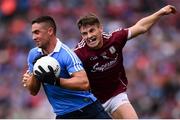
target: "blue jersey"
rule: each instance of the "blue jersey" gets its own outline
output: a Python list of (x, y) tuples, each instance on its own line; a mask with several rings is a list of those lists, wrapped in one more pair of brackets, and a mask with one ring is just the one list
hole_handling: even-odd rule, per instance
[[(90, 104), (95, 101), (96, 101), (96, 98), (91, 92), (87, 91), (78, 91), (61, 88), (60, 86), (56, 86), (45, 83), (42, 83), (43, 87), (49, 101), (52, 106), (54, 111), (56, 114), (57, 115), (61, 115), (80, 109)], [(55, 48), (53, 52), (49, 54), (49, 56), (53, 57), (59, 62), (61, 69), (59, 77), (62, 78), (70, 78), (72, 73), (75, 72), (82, 70), (83, 70), (82, 63), (75, 53), (71, 51), (68, 47), (57, 39), (57, 43)], [(42, 50), (41, 49), (36, 47), (36, 48), (31, 49), (28, 56), (28, 66), (31, 73), (33, 70), (33, 62), (35, 58), (41, 54), (42, 54)]]

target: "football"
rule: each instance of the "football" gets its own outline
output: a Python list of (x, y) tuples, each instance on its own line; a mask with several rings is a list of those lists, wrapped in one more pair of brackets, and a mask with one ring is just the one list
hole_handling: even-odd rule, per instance
[(46, 56), (42, 57), (35, 62), (37, 63), (35, 63), (33, 68), (33, 72), (36, 76), (35, 71), (36, 70), (40, 72), (42, 71), (40, 70), (39, 70), (38, 66), (40, 66), (47, 72), (49, 72), (48, 64), (49, 65), (53, 68), (55, 76), (58, 77), (59, 77), (60, 71), (60, 65), (58, 61), (54, 58), (49, 56)]

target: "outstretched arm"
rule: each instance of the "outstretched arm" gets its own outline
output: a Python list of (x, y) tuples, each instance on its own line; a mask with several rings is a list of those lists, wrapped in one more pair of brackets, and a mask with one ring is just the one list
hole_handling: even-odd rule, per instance
[(176, 11), (175, 7), (171, 5), (168, 5), (162, 8), (158, 11), (151, 15), (144, 18), (140, 20), (133, 26), (129, 28), (127, 29), (129, 29), (131, 33), (131, 37), (128, 39), (130, 39), (146, 32), (159, 20), (162, 16), (171, 14), (171, 13), (175, 14), (176, 12)]

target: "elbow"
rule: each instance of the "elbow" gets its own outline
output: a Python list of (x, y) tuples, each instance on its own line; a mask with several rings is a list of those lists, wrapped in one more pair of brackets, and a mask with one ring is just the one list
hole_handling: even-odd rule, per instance
[(33, 96), (36, 96), (38, 92), (32, 91), (29, 93)]
[(29, 93), (33, 96), (36, 96), (38, 94), (34, 93)]
[(83, 81), (81, 85), (81, 89), (86, 91), (90, 89), (90, 85), (89, 80), (85, 71), (83, 76), (81, 76), (81, 81)]
[(90, 89), (90, 85), (88, 81), (87, 83), (84, 84), (82, 89), (85, 90), (89, 90)]
[(144, 26), (143, 25), (140, 29), (141, 32), (140, 33), (142, 34), (147, 32), (150, 28), (148, 28)]
[(29, 88), (29, 91), (32, 96), (36, 96), (38, 94), (39, 90), (40, 89), (37, 89)]
[(86, 80), (84, 80), (84, 82), (82, 86), (81, 85), (82, 88), (80, 89), (87, 91), (85, 90), (89, 90), (90, 89), (90, 85), (88, 79)]
[(147, 33), (145, 32), (149, 31), (150, 28), (144, 28), (142, 31), (142, 33)]

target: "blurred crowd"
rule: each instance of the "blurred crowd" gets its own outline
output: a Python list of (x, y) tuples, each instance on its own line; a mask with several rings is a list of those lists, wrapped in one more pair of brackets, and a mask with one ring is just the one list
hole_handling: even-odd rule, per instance
[[(36, 97), (31, 96), (26, 89), (22, 87), (21, 82), (22, 76), (27, 68), (27, 56), (28, 52), (34, 45), (31, 34), (31, 21), (32, 19), (41, 15), (51, 15), (57, 21), (57, 34), (61, 41), (73, 49), (81, 38), (76, 23), (77, 19), (81, 16), (89, 12), (92, 12), (98, 15), (103, 23), (104, 27), (104, 31), (109, 32), (117, 28), (121, 27), (125, 28), (133, 25), (140, 19), (156, 11), (162, 7), (168, 4), (176, 6), (177, 10), (180, 10), (180, 0), (0, 0), (0, 119), (11, 118), (55, 118), (52, 110), (42, 90)], [(129, 81), (128, 90), (129, 98), (136, 110), (140, 118), (165, 118), (167, 119), (180, 118), (180, 21), (180, 14), (178, 13), (175, 15), (171, 15), (163, 17), (149, 32), (139, 36), (127, 42), (126, 46), (124, 48), (124, 63), (127, 73), (127, 77)]]

